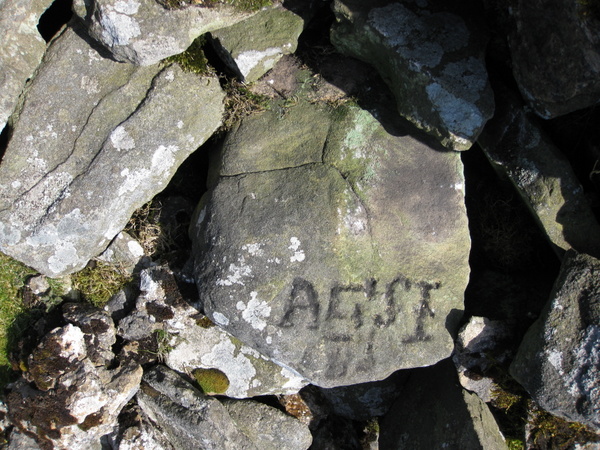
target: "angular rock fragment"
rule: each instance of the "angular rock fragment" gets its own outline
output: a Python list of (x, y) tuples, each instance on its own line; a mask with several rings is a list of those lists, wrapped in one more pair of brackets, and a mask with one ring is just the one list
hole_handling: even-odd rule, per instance
[(231, 25), (252, 15), (252, 12), (245, 12), (228, 5), (220, 3), (209, 7), (190, 5), (182, 8), (170, 9), (153, 0), (97, 0), (91, 1), (75, 0), (73, 10), (85, 23), (87, 33), (107, 48), (116, 60), (145, 66), (157, 63), (165, 58), (185, 51), (197, 37), (207, 32)]
[(51, 277), (56, 277), (81, 269), (90, 258), (100, 253), (127, 222), (132, 212), (164, 188), (181, 162), (205, 141), (221, 123), (224, 95), (215, 77), (200, 77), (183, 71), (177, 66), (155, 66), (139, 68), (104, 58), (80, 36), (81, 30), (68, 28), (50, 47), (43, 64), (29, 88), (0, 167), (0, 250)]
[(282, 7), (264, 9), (252, 17), (229, 27), (220, 29), (211, 33), (213, 45), (225, 63), (239, 76), (242, 81), (251, 82), (255, 81), (272, 68), (283, 55), (294, 53), (298, 44), (297, 40), (304, 27), (304, 22), (301, 17)]
[(510, 368), (511, 375), (523, 385), (541, 407), (551, 413), (570, 421), (580, 422), (600, 431), (600, 261), (593, 257), (570, 250), (565, 256), (561, 270), (544, 311), (528, 331)]
[(465, 150), (471, 147), (487, 121), (493, 115), (494, 103), (483, 58), (485, 38), (457, 15), (438, 8), (435, 3), (405, 2), (346, 0), (335, 0), (334, 6), (337, 22), (332, 29), (331, 37), (334, 45), (341, 52), (372, 64), (388, 84), (396, 98), (398, 112), (417, 126), (436, 137), (445, 147), (456, 150)]
[(41, 60), (46, 48), (46, 43), (39, 33), (36, 27), (42, 13), (52, 4), (53, 0), (4, 0), (0, 5), (0, 61), (0, 132), (4, 127), (8, 118), (15, 108), (19, 95)]
[(295, 371), (319, 386), (331, 387), (384, 379), (397, 369), (432, 364), (450, 355), (453, 342), (448, 331), (455, 329), (469, 272), (467, 260), (470, 243), (465, 215), (462, 168), (458, 154), (440, 152), (406, 135), (400, 125), (388, 133), (374, 117), (387, 111), (369, 112), (354, 106), (343, 106), (333, 111), (301, 101), (282, 115), (275, 109), (251, 116), (231, 131), (214, 163), (213, 185), (197, 209), (193, 232), (196, 280), (205, 312), (213, 321), (256, 350)]
[(121, 359), (115, 364), (115, 356), (106, 348), (114, 339), (114, 326), (105, 319), (109, 317), (99, 310), (91, 307), (82, 309), (74, 304), (66, 313), (70, 321), (81, 324), (81, 328), (72, 324), (55, 329), (47, 335), (29, 357), (27, 379), (21, 378), (11, 386), (7, 396), (10, 421), (22, 432), (29, 436), (34, 436), (41, 448), (78, 448), (101, 449), (100, 438), (111, 431), (121, 409), (137, 392), (142, 376), (142, 367), (129, 359)]
[(119, 335), (128, 340), (140, 340), (150, 337), (157, 329), (168, 336), (167, 349), (162, 357), (167, 366), (179, 372), (195, 376), (203, 388), (213, 385), (214, 378), (220, 376), (226, 381), (219, 390), (210, 392), (236, 398), (244, 398), (261, 395), (290, 394), (297, 392), (308, 383), (295, 373), (278, 365), (218, 327), (181, 298), (173, 275), (167, 268), (155, 267), (142, 271), (140, 287), (142, 294), (137, 301), (135, 310), (119, 322)]
[(600, 256), (600, 227), (584, 194), (583, 189), (572, 169), (569, 162), (535, 121), (535, 117), (527, 113), (514, 94), (504, 87), (497, 85), (496, 112), (493, 119), (489, 121), (479, 138), (478, 142), (495, 169), (510, 180), (543, 229), (559, 256), (571, 248), (596, 256)]
[(390, 411), (380, 422), (380, 433), (379, 442), (380, 448), (413, 449), (453, 448), (460, 449), (507, 449), (506, 444), (492, 414), (485, 403), (475, 395), (463, 390), (458, 383), (453, 364), (449, 359), (431, 367), (413, 370), (398, 399)]
[(509, 40), (513, 72), (521, 93), (537, 114), (546, 119), (552, 118), (597, 104), (600, 100), (600, 11), (595, 1), (564, 0), (552, 1), (547, 0), (517, 1), (509, 10), (513, 16), (514, 24), (509, 31)]

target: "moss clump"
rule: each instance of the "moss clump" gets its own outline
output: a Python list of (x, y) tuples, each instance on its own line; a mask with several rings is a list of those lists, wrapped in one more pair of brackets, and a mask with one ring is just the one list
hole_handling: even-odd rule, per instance
[(0, 254), (0, 387), (5, 385), (9, 381), (10, 373), (10, 365), (8, 354), (10, 343), (15, 340), (13, 335), (17, 332), (20, 327), (15, 326), (26, 310), (21, 299), (21, 291), (28, 276), (35, 274), (34, 270), (24, 265), (1, 253)]
[(213, 72), (212, 68), (209, 64), (204, 52), (203, 47), (206, 41), (204, 35), (194, 40), (190, 46), (182, 53), (166, 58), (163, 62), (168, 64), (171, 63), (177, 63), (184, 71), (202, 75), (208, 74)]
[(582, 424), (575, 422), (570, 422), (552, 415), (549, 413), (536, 407), (531, 401), (530, 403), (530, 418), (529, 422), (531, 428), (529, 440), (533, 448), (572, 448), (577, 444), (596, 442), (600, 440), (598, 436)]
[(109, 264), (97, 260), (72, 276), (73, 288), (81, 293), (83, 298), (94, 306), (101, 307), (105, 305), (108, 300), (128, 283), (132, 281), (132, 277), (126, 274)]
[(209, 395), (222, 394), (226, 392), (230, 384), (228, 377), (222, 371), (213, 368), (209, 369), (198, 368), (193, 370), (192, 374), (204, 393)]
[(229, 129), (244, 117), (252, 114), (270, 109), (270, 102), (268, 97), (266, 96), (253, 93), (246, 85), (235, 80), (230, 80), (224, 87), (226, 92), (225, 105), (225, 116), (223, 122), (222, 130), (225, 131)]
[(203, 315), (199, 315), (195, 320), (197, 325), (205, 329), (211, 328), (215, 326), (215, 325), (208, 317)]

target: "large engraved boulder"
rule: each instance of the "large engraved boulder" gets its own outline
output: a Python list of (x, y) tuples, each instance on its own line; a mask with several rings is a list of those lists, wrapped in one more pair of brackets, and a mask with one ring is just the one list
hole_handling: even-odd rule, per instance
[(183, 71), (177, 66), (161, 66), (139, 67), (105, 58), (80, 36), (81, 30), (68, 28), (53, 43), (47, 52), (43, 64), (28, 89), (0, 167), (0, 250), (52, 278), (82, 269), (91, 257), (101, 253), (127, 222), (132, 213), (164, 188), (183, 160), (206, 140), (221, 123), (224, 96), (216, 77), (200, 77)]
[(373, 65), (387, 83), (396, 98), (398, 112), (403, 116), (438, 139), (446, 147), (457, 150), (465, 150), (471, 147), (487, 121), (493, 114), (494, 104), (483, 57), (486, 39), (476, 25), (445, 9), (449, 7), (443, 2), (393, 2), (386, 0), (367, 2), (360, 0), (336, 0), (333, 5), (337, 20), (332, 30), (331, 39), (338, 51)]
[(454, 329), (462, 307), (463, 293), (469, 276), (468, 259), (470, 243), (465, 212), (462, 167), (458, 153), (443, 152), (407, 135), (398, 122), (383, 127), (375, 116), (395, 112), (377, 111), (372, 113), (355, 106), (341, 106), (334, 110), (302, 101), (282, 112), (276, 108), (248, 118), (230, 132), (213, 164), (212, 185), (197, 209), (193, 234), (195, 250), (195, 273), (204, 310), (213, 321), (255, 349), (320, 386), (330, 387), (384, 379), (397, 369), (429, 365), (449, 356), (453, 348), (449, 331)]

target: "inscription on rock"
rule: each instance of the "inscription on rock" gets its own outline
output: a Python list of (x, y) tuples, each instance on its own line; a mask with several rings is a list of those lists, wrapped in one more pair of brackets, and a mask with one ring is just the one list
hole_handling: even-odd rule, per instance
[[(334, 285), (329, 292), (319, 293), (312, 283), (300, 277), (295, 278), (292, 284), (290, 294), (286, 299), (281, 319), (278, 324), (281, 327), (304, 326), (309, 329), (323, 331), (324, 338), (331, 342), (350, 342), (359, 331), (385, 329), (393, 325), (398, 329), (408, 330), (400, 339), (404, 343), (408, 344), (432, 339), (426, 331), (426, 319), (436, 317), (431, 302), (431, 292), (442, 287), (440, 282), (431, 283), (423, 281), (415, 282), (400, 274), (390, 282), (383, 284), (372, 278), (367, 280), (362, 284)], [(335, 321), (345, 321), (344, 332), (326, 330), (337, 329)]]

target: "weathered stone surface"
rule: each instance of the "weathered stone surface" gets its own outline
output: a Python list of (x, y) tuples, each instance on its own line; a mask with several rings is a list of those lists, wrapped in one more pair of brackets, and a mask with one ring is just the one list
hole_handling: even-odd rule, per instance
[(496, 89), (496, 112), (494, 118), (488, 122), (478, 141), (490, 161), (497, 171), (508, 177), (545, 232), (557, 253), (561, 256), (570, 248), (596, 256), (600, 256), (600, 226), (595, 218), (581, 186), (566, 157), (555, 147), (550, 139), (535, 121), (535, 117), (527, 113), (514, 95), (506, 88), (499, 85)]
[(453, 364), (449, 359), (432, 367), (413, 370), (409, 380), (405, 385), (398, 399), (390, 411), (380, 422), (380, 433), (379, 442), (380, 448), (412, 449), (454, 448), (459, 449), (507, 449), (506, 444), (493, 416), (486, 405), (477, 396), (462, 389), (458, 383)]
[(169, 436), (171, 444), (178, 449), (254, 449), (258, 448), (238, 428), (226, 409), (217, 399), (203, 394), (170, 369), (160, 366), (156, 366), (144, 375), (142, 386), (137, 396), (138, 403), (151, 420), (156, 424)]
[(538, 115), (544, 118), (551, 118), (593, 105), (600, 102), (600, 12), (595, 2), (572, 0), (551, 1), (547, 0), (517, 1), (509, 9), (515, 22), (510, 31), (509, 36), (513, 73), (523, 96)]
[(578, 254), (572, 250), (567, 253), (547, 305), (539, 318), (527, 332), (510, 370), (514, 378), (522, 384), (542, 408), (567, 420), (580, 422), (600, 431), (600, 261), (585, 254)]
[[(330, 387), (384, 379), (397, 369), (432, 364), (450, 355), (453, 342), (448, 331), (455, 329), (469, 272), (467, 261), (470, 241), (465, 217), (462, 168), (458, 154), (438, 151), (410, 137), (399, 127), (389, 134), (369, 112), (354, 106), (343, 106), (329, 114), (321, 106), (302, 103), (295, 107), (307, 114), (301, 121), (292, 107), (280, 118), (276, 109), (249, 118), (226, 139), (221, 154), (216, 157), (216, 182), (199, 205), (194, 222), (196, 280), (205, 312), (216, 323), (263, 354), (292, 369), (319, 386)], [(260, 146), (248, 145), (252, 137), (264, 135)], [(303, 139), (290, 139), (297, 134)]]
[(213, 45), (225, 63), (239, 76), (242, 81), (251, 82), (255, 81), (272, 68), (283, 55), (295, 52), (298, 38), (304, 28), (304, 19), (281, 6), (262, 10), (252, 17), (227, 28), (223, 28), (211, 33)]
[(254, 13), (241, 11), (231, 6), (218, 3), (210, 8), (194, 5), (178, 9), (167, 9), (154, 0), (97, 0), (93, 1), (75, 0), (73, 10), (85, 23), (89, 34), (107, 48), (117, 60), (145, 66), (154, 64), (165, 58), (185, 51), (197, 37), (207, 32), (231, 25), (250, 16)]
[(496, 386), (492, 379), (485, 375), (494, 365), (506, 363), (511, 355), (509, 343), (512, 334), (511, 329), (504, 321), (492, 321), (484, 317), (473, 317), (461, 329), (457, 338), (453, 360), (458, 372), (459, 381), (464, 388), (475, 393), (486, 403), (492, 400), (492, 391)]
[(135, 273), (148, 266), (151, 262), (149, 257), (145, 255), (144, 250), (138, 241), (134, 239), (127, 233), (122, 231), (114, 238), (107, 248), (97, 259), (101, 260), (113, 265), (126, 272), (131, 274)]
[(403, 384), (409, 375), (411, 371), (405, 370), (396, 372), (384, 380), (347, 386), (343, 386), (327, 389), (319, 388), (320, 392), (327, 401), (333, 413), (340, 416), (353, 420), (362, 421), (375, 417), (379, 417), (385, 415), (400, 393)]
[(106, 314), (97, 309), (80, 305), (73, 305), (65, 311), (70, 321), (81, 324), (81, 328), (72, 324), (57, 328), (44, 337), (42, 341), (28, 359), (28, 373), (11, 386), (7, 399), (11, 422), (21, 431), (35, 438), (42, 448), (78, 448), (101, 449), (100, 438), (111, 431), (121, 409), (135, 395), (142, 377), (142, 367), (128, 359), (121, 359), (114, 369), (108, 369), (109, 364), (113, 365), (115, 356), (106, 349), (109, 343), (114, 341), (114, 327), (109, 327)]
[(19, 95), (41, 60), (47, 45), (40, 35), (36, 27), (42, 13), (51, 5), (53, 0), (5, 0), (0, 3), (0, 50), (0, 131), (4, 128), (8, 118), (15, 108)]
[(284, 413), (277, 409), (252, 400), (230, 400), (224, 399), (223, 404), (231, 417), (238, 427), (259, 449), (286, 450), (304, 450), (310, 448), (312, 441), (312, 437), (308, 427), (296, 419)]
[(399, 113), (419, 127), (436, 137), (446, 147), (456, 150), (465, 150), (471, 147), (488, 119), (492, 116), (494, 107), (493, 99), (483, 58), (485, 38), (459, 16), (443, 10), (438, 10), (434, 2), (428, 2), (423, 9), (420, 2), (392, 2), (385, 0), (366, 2), (359, 0), (336, 0), (333, 5), (337, 21), (331, 32), (332, 42), (339, 51), (372, 64), (386, 81), (395, 96)]
[(278, 394), (289, 394), (298, 392), (307, 382), (291, 371), (278, 365), (213, 324), (209, 319), (181, 299), (172, 272), (162, 267), (155, 267), (142, 271), (140, 287), (142, 294), (137, 300), (136, 309), (119, 323), (119, 334), (124, 338), (130, 340), (140, 340), (150, 337), (155, 330), (161, 330), (167, 334), (169, 351), (163, 356), (165, 364), (178, 372), (192, 374), (199, 370), (217, 370), (226, 377), (226, 389), (216, 393), (235, 398), (244, 398), (261, 395)]
[(81, 269), (90, 258), (100, 253), (127, 222), (132, 212), (164, 188), (181, 162), (211, 135), (221, 122), (223, 93), (216, 78), (206, 78), (183, 72), (178, 66), (138, 68), (103, 58), (72, 29), (67, 29), (48, 50), (44, 62), (30, 88), (0, 167), (0, 247), (2, 251), (49, 276), (56, 277)]

